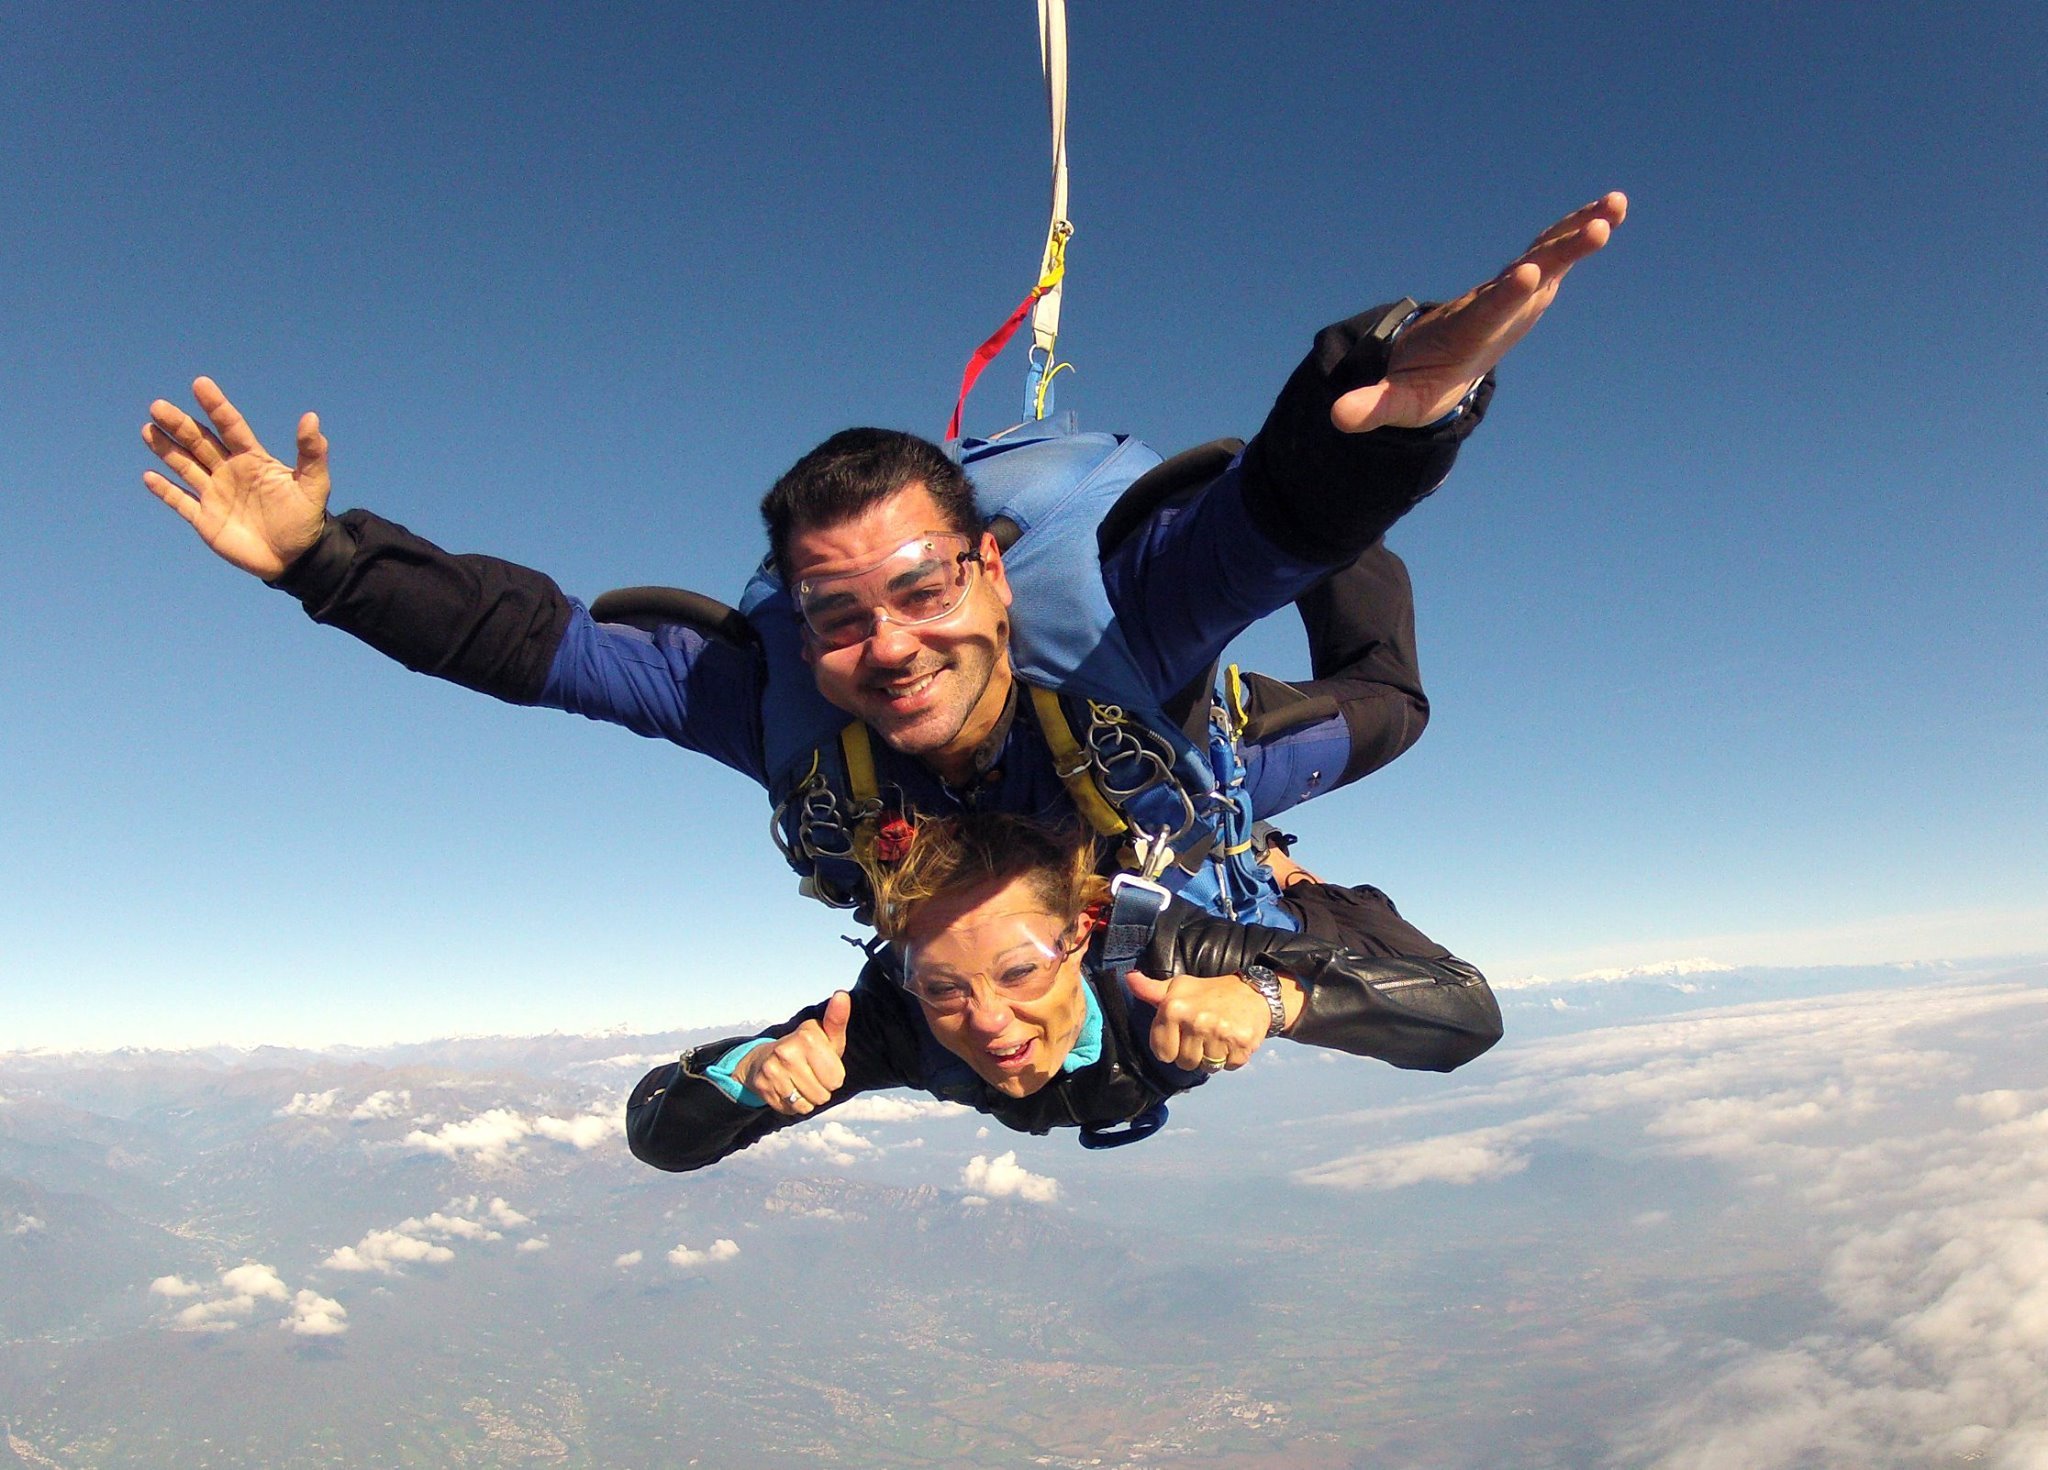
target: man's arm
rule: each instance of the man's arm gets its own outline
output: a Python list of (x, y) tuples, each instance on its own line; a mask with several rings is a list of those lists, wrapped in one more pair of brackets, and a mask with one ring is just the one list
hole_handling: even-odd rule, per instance
[(1451, 302), (1419, 311), (1406, 302), (1376, 309), (1325, 329), (1281, 392), (1265, 424), (1234, 465), (1184, 509), (1158, 516), (1105, 561), (1105, 578), (1126, 637), (1153, 674), (1155, 691), (1166, 697), (1199, 674), (1243, 627), (1299, 596), (1330, 570), (1352, 561), (1441, 483), (1490, 398), (1492, 367), (1542, 317), (1569, 267), (1603, 245), (1627, 209), (1624, 197), (1612, 193), (1557, 222), (1498, 276)]
[(1244, 674), (1240, 691), (1247, 719), (1240, 741), (1247, 797), (1254, 812), (1267, 820), (1299, 803), (1342, 787), (1390, 763), (1413, 745), (1427, 724), (1429, 708), (1417, 661), (1412, 585), (1402, 560), (1380, 542), (1295, 601), (1307, 634), (1312, 677), (1291, 683), (1256, 672)]
[(762, 674), (752, 654), (684, 629), (665, 629), (659, 636), (596, 623), (545, 574), (497, 558), (454, 554), (361, 509), (329, 517), (328, 444), (311, 413), (300, 421), (295, 469), (271, 457), (215, 383), (202, 377), (193, 388), (211, 429), (164, 401), (154, 402), (144, 439), (178, 479), (151, 471), (144, 483), (226, 560), (296, 597), (314, 619), (346, 630), (407, 666), (514, 703), (559, 707), (698, 750), (762, 780), (759, 701)]

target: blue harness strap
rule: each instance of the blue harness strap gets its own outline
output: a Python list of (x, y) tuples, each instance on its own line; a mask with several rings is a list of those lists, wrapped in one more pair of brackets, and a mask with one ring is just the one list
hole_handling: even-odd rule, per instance
[[(1112, 903), (1098, 966), (1111, 981), (1120, 985), (1150, 941), (1158, 918), (1171, 901), (1171, 894), (1157, 883), (1120, 873), (1112, 882)], [(1083, 1125), (1078, 1140), (1084, 1149), (1099, 1150), (1125, 1146), (1148, 1138), (1164, 1126), (1168, 1117), (1167, 1103), (1161, 1098), (1116, 1130)]]

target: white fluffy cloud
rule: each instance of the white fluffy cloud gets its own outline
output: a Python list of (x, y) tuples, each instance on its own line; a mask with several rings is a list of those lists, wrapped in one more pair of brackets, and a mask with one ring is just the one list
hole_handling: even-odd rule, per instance
[(332, 1114), (340, 1089), (330, 1089), (319, 1093), (296, 1092), (291, 1100), (278, 1110), (278, 1116), (324, 1117)]
[(10, 1236), (21, 1237), (43, 1232), (47, 1229), (46, 1222), (36, 1215), (22, 1214), (10, 1225), (7, 1232)]
[(541, 1116), (534, 1121), (534, 1132), (540, 1136), (583, 1151), (622, 1136), (622, 1125), (618, 1117), (607, 1113), (585, 1113), (569, 1119)]
[(736, 1241), (728, 1238), (716, 1239), (706, 1250), (694, 1250), (680, 1243), (668, 1252), (666, 1258), (670, 1264), (680, 1269), (693, 1270), (708, 1264), (713, 1264), (731, 1260), (741, 1252)]
[(538, 1253), (550, 1249), (551, 1241), (545, 1236), (536, 1236), (521, 1241), (515, 1249), (520, 1253)]
[(352, 1272), (372, 1272), (389, 1275), (398, 1274), (403, 1266), (413, 1264), (442, 1264), (454, 1259), (454, 1250), (401, 1230), (371, 1230), (356, 1245), (337, 1248), (321, 1264), (324, 1269)]
[(347, 1310), (337, 1301), (309, 1289), (302, 1289), (295, 1294), (290, 1314), (280, 1325), (295, 1335), (311, 1337), (326, 1337), (344, 1335), (347, 1331)]
[(490, 1219), (504, 1229), (516, 1229), (524, 1227), (532, 1223), (530, 1217), (513, 1208), (501, 1197), (493, 1197), (485, 1208)]
[[(450, 1201), (446, 1208), (421, 1217), (410, 1217), (387, 1229), (371, 1230), (356, 1245), (337, 1248), (321, 1263), (324, 1269), (396, 1275), (409, 1264), (442, 1264), (454, 1259), (455, 1251), (441, 1242), (452, 1240), (480, 1243), (502, 1242), (505, 1229), (518, 1229), (532, 1224), (531, 1218), (509, 1205), (503, 1197), (493, 1197), (486, 1203), (478, 1194)], [(547, 1248), (545, 1242), (530, 1238), (520, 1243), (517, 1249), (530, 1252)], [(485, 1214), (491, 1223), (472, 1218), (473, 1213)]]
[(1031, 1173), (1018, 1163), (1016, 1154), (1013, 1149), (991, 1159), (980, 1155), (973, 1157), (962, 1169), (961, 1179), (964, 1186), (979, 1195), (989, 1198), (1013, 1197), (1034, 1203), (1050, 1203), (1058, 1197), (1059, 1185), (1055, 1179)]
[(878, 1151), (873, 1140), (833, 1117), (769, 1135), (753, 1147), (752, 1152), (758, 1155), (771, 1155), (788, 1150), (815, 1154), (834, 1165), (847, 1166)]
[(266, 1265), (255, 1263), (248, 1263), (223, 1272), (220, 1278), (221, 1285), (232, 1293), (258, 1299), (289, 1300), (290, 1293), (274, 1269)]
[(486, 1168), (502, 1167), (512, 1161), (528, 1138), (539, 1137), (583, 1151), (622, 1137), (619, 1121), (609, 1114), (587, 1113), (569, 1119), (543, 1115), (531, 1118), (512, 1109), (495, 1108), (459, 1121), (442, 1124), (436, 1131), (416, 1127), (404, 1140), (408, 1146), (454, 1159), (466, 1159)]
[(198, 1296), (206, 1297), (176, 1311), (171, 1319), (175, 1331), (217, 1333), (232, 1331), (253, 1318), (261, 1301), (288, 1302), (292, 1295), (274, 1269), (260, 1263), (247, 1263), (221, 1272), (213, 1288), (189, 1282), (177, 1276), (158, 1277), (148, 1287), (151, 1294), (175, 1300)]
[(628, 1269), (639, 1266), (644, 1261), (644, 1252), (640, 1250), (634, 1250), (617, 1256), (614, 1261), (614, 1266), (621, 1269)]
[(399, 1116), (411, 1108), (411, 1093), (405, 1090), (379, 1090), (368, 1095), (349, 1112), (348, 1116), (351, 1121), (360, 1122), (387, 1119)]

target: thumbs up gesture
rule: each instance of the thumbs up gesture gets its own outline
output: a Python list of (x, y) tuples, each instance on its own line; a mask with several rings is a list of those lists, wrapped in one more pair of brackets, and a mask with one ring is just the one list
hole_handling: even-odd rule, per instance
[(1131, 994), (1156, 1010), (1149, 1038), (1154, 1055), (1163, 1063), (1188, 1071), (1234, 1070), (1243, 1066), (1266, 1038), (1271, 1015), (1263, 999), (1233, 974), (1217, 977), (1178, 975), (1163, 981), (1133, 969), (1124, 981)]
[(818, 1018), (806, 1021), (771, 1044), (757, 1047), (734, 1068), (733, 1078), (763, 1099), (771, 1110), (789, 1116), (803, 1116), (828, 1103), (845, 1080), (844, 1056), (851, 1013), (851, 996), (847, 991), (834, 992)]

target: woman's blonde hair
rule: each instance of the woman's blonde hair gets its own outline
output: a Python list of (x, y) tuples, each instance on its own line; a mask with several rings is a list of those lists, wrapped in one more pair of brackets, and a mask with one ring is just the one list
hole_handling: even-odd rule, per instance
[(1095, 871), (1097, 855), (1095, 840), (1086, 833), (1007, 813), (982, 812), (919, 819), (902, 859), (888, 864), (872, 860), (865, 863), (875, 896), (875, 927), (882, 938), (901, 940), (919, 908), (930, 900), (982, 885), (1027, 879), (1048, 912), (1071, 924), (1089, 905), (1108, 899), (1108, 882)]

